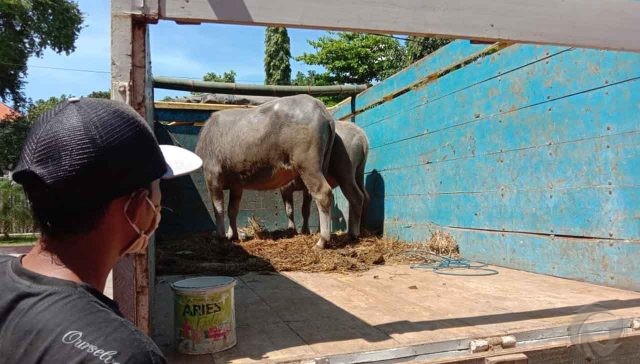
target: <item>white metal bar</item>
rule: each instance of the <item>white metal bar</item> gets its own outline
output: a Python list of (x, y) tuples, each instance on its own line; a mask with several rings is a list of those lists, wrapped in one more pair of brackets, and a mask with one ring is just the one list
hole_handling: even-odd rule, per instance
[(381, 0), (213, 0), (160, 0), (160, 18), (186, 22), (213, 22), (255, 25), (280, 25), (290, 27), (347, 30), (370, 32), (425, 35), (482, 40), (565, 45), (581, 47), (634, 51), (640, 51), (640, 0), (549, 0), (541, 1), (519, 0), (397, 0), (393, 1)]
[[(469, 349), (470, 339), (455, 339), (446, 341), (421, 344), (376, 351), (332, 355), (315, 359), (315, 363), (324, 363), (329, 364), (336, 363), (369, 363), (384, 362), (389, 363), (413, 360), (418, 362), (445, 359), (455, 360), (472, 354)], [(596, 322), (588, 322), (580, 323), (579, 338), (573, 337), (566, 326), (546, 328), (517, 333), (511, 333), (516, 339), (515, 352), (531, 350), (532, 347), (539, 347), (559, 341), (564, 341), (570, 344), (574, 344), (590, 342), (603, 335), (614, 340), (639, 334), (637, 330), (631, 327), (633, 318), (620, 318), (615, 320), (608, 320)], [(482, 352), (476, 355), (483, 356)]]

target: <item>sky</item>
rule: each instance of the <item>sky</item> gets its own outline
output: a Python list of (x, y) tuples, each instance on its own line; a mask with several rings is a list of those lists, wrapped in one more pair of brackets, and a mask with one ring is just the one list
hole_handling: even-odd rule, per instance
[[(178, 25), (171, 21), (161, 21), (157, 24), (149, 26), (150, 34), (152, 69), (153, 75), (199, 79), (207, 72), (215, 72), (219, 74), (232, 69), (237, 73), (236, 82), (243, 83), (263, 84), (264, 80), (263, 60), (264, 56), (264, 27), (215, 24), (189, 25)], [(76, 50), (68, 55), (60, 54), (47, 50), (41, 58), (31, 57), (28, 62), (28, 73), (24, 90), (27, 97), (34, 100), (63, 95), (83, 96), (93, 91), (109, 90), (110, 86), (110, 2), (106, 0), (78, 0), (79, 6), (85, 17), (82, 30), (76, 42)], [(307, 42), (308, 39), (316, 39), (325, 33), (321, 31), (288, 29), (291, 42), (291, 53), (294, 57), (314, 50)], [(299, 71), (305, 72), (319, 67), (306, 65), (291, 59), (292, 76)], [(184, 92), (165, 90), (155, 90), (155, 100), (169, 96), (184, 95)]]

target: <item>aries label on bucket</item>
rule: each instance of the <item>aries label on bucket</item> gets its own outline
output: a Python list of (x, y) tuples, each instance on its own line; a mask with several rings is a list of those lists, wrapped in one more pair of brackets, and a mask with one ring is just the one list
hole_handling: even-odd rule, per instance
[(175, 321), (177, 336), (178, 351), (187, 354), (197, 354), (212, 353), (228, 349), (236, 344), (233, 287), (234, 281), (230, 284), (212, 286), (209, 291), (185, 292), (185, 286), (177, 286), (182, 282), (178, 282), (173, 286), (176, 291), (175, 310)]

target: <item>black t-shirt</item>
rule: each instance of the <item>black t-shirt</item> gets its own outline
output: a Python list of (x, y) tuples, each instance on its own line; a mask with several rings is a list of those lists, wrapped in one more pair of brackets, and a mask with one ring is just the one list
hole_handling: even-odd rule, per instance
[(62, 363), (102, 363), (106, 364), (125, 363), (167, 363), (162, 354), (155, 344), (120, 313), (116, 303), (88, 285), (44, 276), (28, 270), (23, 267), (19, 258), (7, 256), (0, 256), (0, 364)]

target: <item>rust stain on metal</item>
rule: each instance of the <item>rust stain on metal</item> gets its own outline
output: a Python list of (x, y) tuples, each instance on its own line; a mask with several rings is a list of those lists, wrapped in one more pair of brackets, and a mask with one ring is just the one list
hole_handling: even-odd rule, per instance
[(608, 271), (609, 267), (609, 260), (607, 256), (603, 256), (602, 258), (601, 267), (604, 271)]
[(517, 82), (513, 82), (510, 87), (511, 92), (515, 95), (520, 96), (522, 95), (523, 89), (520, 83), (521, 82), (515, 81)]

